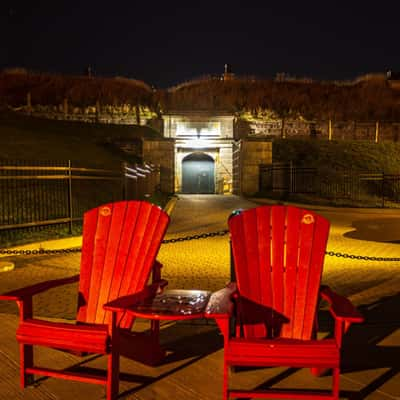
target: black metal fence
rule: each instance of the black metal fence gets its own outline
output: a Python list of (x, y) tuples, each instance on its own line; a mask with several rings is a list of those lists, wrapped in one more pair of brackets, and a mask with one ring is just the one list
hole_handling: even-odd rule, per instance
[(159, 167), (150, 164), (138, 165), (123, 164), (120, 170), (75, 167), (70, 161), (62, 162), (44, 162), (36, 163), (20, 161), (0, 161), (0, 245), (6, 244), (22, 234), (34, 236), (38, 232), (48, 229), (64, 230), (68, 233), (72, 233), (74, 224), (80, 225), (84, 212), (89, 209), (108, 202), (126, 199), (141, 199), (151, 196), (158, 187), (160, 180)]
[(260, 166), (260, 192), (265, 194), (272, 193), (286, 196), (294, 194), (297, 195), (306, 195), (318, 197), (324, 199), (328, 199), (333, 203), (343, 204), (344, 203), (362, 205), (374, 207), (385, 207), (394, 206), (398, 207), (400, 204), (400, 174), (390, 174), (371, 172), (363, 172), (347, 170), (319, 170), (309, 167), (299, 167), (295, 166), (291, 163), (275, 163), (273, 164)]

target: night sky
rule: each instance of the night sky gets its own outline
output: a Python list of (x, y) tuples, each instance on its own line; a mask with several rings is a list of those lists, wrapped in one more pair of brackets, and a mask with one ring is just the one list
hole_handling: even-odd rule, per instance
[(278, 72), (285, 72), (295, 76), (319, 79), (350, 79), (366, 73), (393, 71), (400, 71), (400, 1), (292, 1), (202, 1), (98, 0), (67, 1), (63, 0), (42, 1), (0, 0), (0, 69), (11, 67), (23, 67), (36, 72), (82, 74), (90, 65), (96, 76), (121, 76), (143, 80), (156, 87), (168, 87), (186, 80), (208, 74), (221, 74), (226, 62), (236, 74), (273, 78)]

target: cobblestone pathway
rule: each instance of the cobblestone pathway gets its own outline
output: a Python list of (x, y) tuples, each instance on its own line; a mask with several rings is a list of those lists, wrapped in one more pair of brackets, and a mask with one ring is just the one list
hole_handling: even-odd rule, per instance
[[(230, 277), (229, 237), (226, 235), (162, 245), (158, 258), (164, 264), (163, 277), (169, 280), (169, 288), (197, 288), (211, 290), (216, 290), (224, 286)], [(389, 239), (386, 227), (391, 226), (395, 241), (400, 240), (400, 211), (320, 208), (316, 210), (331, 220), (331, 231), (327, 249), (337, 252), (380, 257), (400, 257), (400, 244), (359, 239), (365, 237), (379, 240), (382, 235)], [(400, 262), (361, 261), (327, 256), (324, 270), (323, 281), (341, 293), (349, 296), (358, 305), (371, 303), (383, 297), (398, 293), (400, 286)], [(234, 209), (253, 207), (257, 204), (235, 196), (201, 195), (181, 195), (176, 203), (166, 237), (168, 239), (222, 230), (227, 229), (227, 219)], [(80, 252), (65, 255), (43, 256), (20, 256), (9, 258), (17, 264), (14, 271), (0, 273), (0, 293), (16, 288), (46, 280), (73, 275), (79, 271)], [(49, 291), (36, 297), (34, 306), (40, 315), (57, 317), (74, 318), (76, 308), (76, 285), (73, 284)], [(14, 302), (0, 302), (0, 312), (17, 312)], [(357, 232), (353, 226), (362, 226), (364, 220), (364, 228)], [(380, 230), (373, 232), (377, 225)]]

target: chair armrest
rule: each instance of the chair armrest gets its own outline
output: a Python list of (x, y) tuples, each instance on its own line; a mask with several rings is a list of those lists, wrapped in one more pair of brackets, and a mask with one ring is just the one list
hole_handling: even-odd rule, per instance
[(354, 322), (359, 323), (364, 321), (364, 317), (359, 313), (353, 305), (347, 298), (337, 294), (333, 291), (327, 286), (321, 286), (320, 294), (323, 299), (327, 301), (330, 305), (330, 311), (333, 317), (337, 320), (342, 320), (346, 322), (350, 323)]
[(104, 304), (103, 307), (105, 310), (115, 312), (123, 312), (128, 311), (130, 307), (134, 306), (143, 301), (149, 298), (154, 297), (158, 294), (163, 292), (163, 288), (167, 285), (167, 281), (163, 280), (159, 281), (145, 287), (142, 291), (129, 295), (120, 297), (116, 299)]
[(7, 300), (22, 301), (27, 298), (31, 298), (32, 296), (37, 294), (48, 290), (55, 287), (76, 282), (78, 282), (80, 276), (79, 274), (70, 277), (43, 282), (30, 286), (8, 292), (4, 294), (0, 295), (0, 300)]
[(237, 291), (236, 282), (230, 282), (225, 288), (221, 289), (216, 292), (212, 293), (205, 310), (205, 316), (208, 318), (228, 318), (233, 314), (234, 304), (232, 298)]

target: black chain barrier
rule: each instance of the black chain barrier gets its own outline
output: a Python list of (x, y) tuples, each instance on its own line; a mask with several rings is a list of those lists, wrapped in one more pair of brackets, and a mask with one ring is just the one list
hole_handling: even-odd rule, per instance
[[(11, 250), (9, 249), (5, 250), (0, 248), (0, 255), (40, 255), (61, 254), (65, 254), (81, 252), (81, 248), (70, 248), (68, 249), (53, 249), (49, 250), (41, 249), (28, 250), (18, 249)], [(340, 257), (348, 259), (353, 259), (365, 261), (371, 261), (400, 262), (400, 258), (390, 257), (384, 257), (364, 256), (331, 251), (326, 251), (326, 255), (331, 256)], [(175, 243), (193, 240), (201, 239), (205, 239), (210, 237), (223, 236), (229, 233), (229, 230), (222, 230), (214, 232), (205, 233), (163, 240), (162, 243), (167, 244)]]
[(188, 236), (176, 238), (168, 239), (163, 240), (163, 244), (175, 243), (180, 242), (198, 239), (204, 239), (209, 237), (222, 236), (223, 236), (229, 233), (229, 230), (221, 230), (221, 231), (206, 233)]
[(359, 260), (368, 261), (400, 261), (400, 258), (390, 257), (380, 257), (368, 256), (356, 255), (338, 252), (328, 251), (325, 253), (329, 256), (332, 256), (346, 258)]
[(0, 249), (0, 255), (39, 255), (60, 254), (65, 254), (81, 252), (81, 248), (69, 248), (67, 249), (36, 249), (30, 250), (16, 249), (10, 250), (12, 249), (3, 250), (5, 249)]

